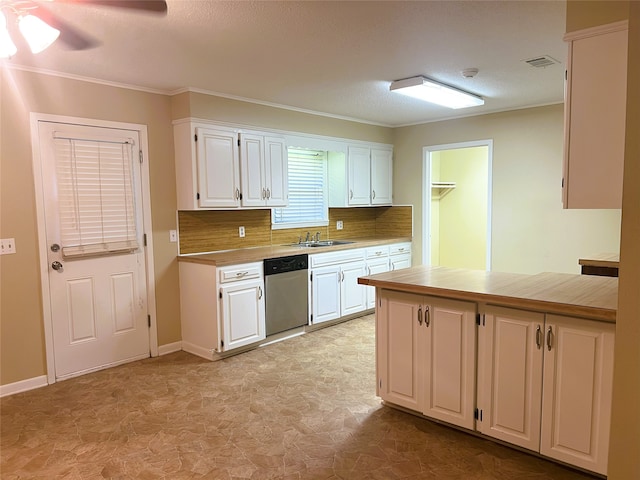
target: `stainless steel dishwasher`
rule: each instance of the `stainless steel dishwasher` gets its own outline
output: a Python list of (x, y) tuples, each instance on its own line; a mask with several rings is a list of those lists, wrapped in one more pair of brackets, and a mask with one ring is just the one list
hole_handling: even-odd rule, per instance
[(269, 259), (264, 259), (265, 291), (265, 319), (267, 336), (308, 324), (308, 254), (303, 254)]

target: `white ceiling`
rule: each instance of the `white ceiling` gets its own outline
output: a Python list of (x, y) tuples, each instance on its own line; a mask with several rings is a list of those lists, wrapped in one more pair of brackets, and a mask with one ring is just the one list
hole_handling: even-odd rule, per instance
[[(59, 42), (38, 55), (32, 55), (16, 37), (19, 53), (6, 62), (15, 66), (47, 70), (172, 93), (186, 88), (389, 126), (405, 125), (470, 115), (562, 102), (566, 47), (562, 39), (565, 28), (565, 1), (329, 1), (236, 1), (168, 0), (168, 14), (160, 16), (90, 5), (56, 4), (54, 0), (48, 8), (67, 22), (101, 41), (101, 45), (90, 50), (72, 51)], [(390, 81), (422, 74), (483, 96), (486, 105), (462, 110), (450, 110), (389, 92)], [(562, 63), (544, 68), (533, 68), (522, 60), (547, 54)], [(476, 78), (465, 79), (460, 71), (471, 66), (480, 69)]]

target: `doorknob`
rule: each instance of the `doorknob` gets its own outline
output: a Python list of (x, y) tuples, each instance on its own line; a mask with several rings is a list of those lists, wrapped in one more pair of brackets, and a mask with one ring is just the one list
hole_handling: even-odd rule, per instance
[(61, 271), (63, 269), (63, 265), (62, 263), (58, 261), (54, 261), (51, 265), (52, 268), (57, 271)]

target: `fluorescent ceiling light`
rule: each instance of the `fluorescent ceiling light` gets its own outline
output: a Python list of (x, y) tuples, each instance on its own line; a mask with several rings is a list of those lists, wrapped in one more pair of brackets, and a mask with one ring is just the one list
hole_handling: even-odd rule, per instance
[(52, 27), (39, 18), (33, 15), (28, 14), (19, 17), (18, 24), (19, 29), (27, 42), (33, 54), (39, 53), (44, 50), (56, 40), (60, 34), (60, 31)]
[(419, 99), (454, 109), (465, 108), (475, 106), (484, 105), (484, 99), (481, 97), (444, 84), (439, 83), (421, 76), (391, 82), (390, 90)]
[(7, 21), (4, 13), (0, 10), (0, 58), (9, 58), (13, 56), (17, 52), (17, 48), (10, 37), (7, 27)]

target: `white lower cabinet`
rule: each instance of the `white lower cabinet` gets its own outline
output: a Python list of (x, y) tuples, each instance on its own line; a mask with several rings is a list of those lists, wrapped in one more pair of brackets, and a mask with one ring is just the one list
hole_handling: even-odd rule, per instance
[(389, 248), (389, 256), (390, 270), (393, 271), (405, 268), (411, 267), (412, 261), (412, 248), (410, 242), (403, 242), (405, 243), (392, 244)]
[(180, 284), (182, 344), (183, 350), (208, 359), (213, 359), (215, 355), (257, 342), (265, 339), (265, 315), (263, 266), (261, 262), (228, 266), (218, 268), (210, 264), (182, 261), (179, 262)]
[(266, 338), (265, 329), (265, 314), (263, 288), (263, 280), (247, 280), (220, 287), (221, 297), (220, 305), (222, 320), (222, 349), (226, 351), (257, 342)]
[(364, 311), (366, 307), (366, 291), (364, 286), (358, 284), (358, 277), (366, 276), (364, 249), (353, 249), (332, 253), (326, 253), (314, 255), (310, 255), (309, 260), (311, 271), (311, 301), (312, 323), (317, 324)]
[(427, 416), (469, 429), (474, 429), (476, 338), (476, 305), (472, 303), (393, 291), (379, 290), (380, 296), (376, 317), (377, 349), (378, 394), (384, 400), (422, 413)]
[(478, 375), (478, 416), (477, 429), (482, 433), (584, 469), (606, 475), (611, 403), (615, 325), (569, 317), (491, 306), (486, 306), (479, 334)]
[[(389, 246), (379, 246), (377, 247), (370, 247), (366, 249), (365, 258), (366, 256), (366, 275), (372, 275), (387, 272), (390, 270), (389, 259)], [(366, 286), (366, 309), (375, 309), (375, 287), (371, 286)]]

